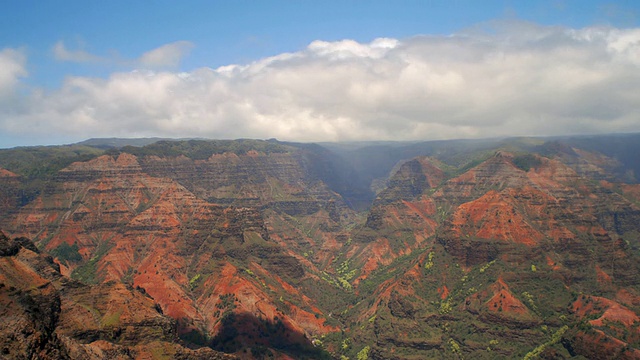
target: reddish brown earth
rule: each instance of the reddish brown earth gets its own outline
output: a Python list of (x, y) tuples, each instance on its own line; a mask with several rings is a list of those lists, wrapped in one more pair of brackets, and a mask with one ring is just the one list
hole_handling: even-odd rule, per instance
[(0, 218), (13, 211), (14, 211), (18, 204), (18, 197), (20, 185), (20, 177), (14, 173), (0, 167)]
[(0, 178), (15, 178), (19, 177), (18, 175), (10, 171), (0, 167)]
[(575, 334), (572, 349), (578, 354), (590, 359), (623, 359), (628, 360), (640, 358), (640, 350), (631, 347), (626, 343), (613, 337), (609, 336), (600, 330), (593, 330), (587, 333), (580, 331)]
[[(112, 153), (83, 162), (76, 162), (58, 172), (38, 195), (24, 206), (17, 206), (13, 192), (24, 178), (0, 175), (6, 211), (0, 219), (0, 225), (11, 237), (26, 236), (56, 259), (49, 259), (24, 245), (0, 258), (0, 295), (5, 315), (19, 314), (0, 330), (25, 329), (28, 335), (6, 347), (11, 354), (41, 352), (41, 357), (106, 358), (205, 358), (219, 350), (247, 358), (271, 355), (283, 358), (355, 357), (368, 346), (371, 359), (464, 358), (522, 358), (539, 350), (543, 357), (566, 358), (578, 354), (595, 359), (610, 353), (621, 358), (634, 358), (640, 341), (639, 229), (638, 185), (620, 184), (611, 173), (617, 162), (600, 154), (567, 148), (541, 155), (501, 150), (468, 167), (447, 165), (432, 157), (418, 157), (400, 163), (367, 213), (355, 214), (337, 192), (331, 191), (309, 154), (285, 146), (274, 151), (223, 151), (205, 156)], [(53, 322), (36, 322), (23, 293), (54, 310)], [(181, 340), (201, 350), (186, 350)]]
[(640, 185), (638, 184), (623, 184), (620, 186), (624, 195), (632, 199), (637, 202), (640, 202)]
[(526, 307), (511, 291), (509, 287), (501, 277), (496, 282), (484, 290), (468, 297), (465, 301), (465, 309), (472, 313), (480, 314), (480, 318), (488, 322), (511, 323), (516, 323), (520, 326), (530, 327), (536, 325), (541, 320)]
[[(279, 272), (287, 274), (287, 265), (299, 266), (293, 256), (270, 244), (267, 227), (261, 214), (254, 208), (218, 205), (202, 200), (174, 180), (150, 176), (144, 172), (135, 156), (124, 153), (116, 157), (102, 156), (88, 162), (75, 163), (59, 172), (60, 186), (21, 209), (9, 224), (12, 236), (26, 236), (32, 238), (46, 250), (54, 252), (65, 246), (77, 246), (82, 261), (58, 259), (64, 272), (94, 283), (124, 282), (143, 290), (158, 303), (164, 314), (179, 321), (179, 334), (197, 331), (214, 338), (220, 329), (220, 296), (234, 293), (237, 300), (231, 311), (238, 314), (249, 314), (272, 322), (279, 318), (292, 333), (302, 334), (298, 342), (338, 330), (335, 326), (325, 326), (325, 315), (313, 302), (276, 274), (267, 271), (255, 262), (251, 265), (246, 263), (251, 247), (258, 246), (265, 254), (261, 261), (270, 266), (282, 266)], [(332, 246), (322, 239), (333, 239), (334, 247), (338, 246), (333, 231), (339, 218), (335, 219), (320, 206), (315, 213), (326, 213), (325, 222), (319, 222), (313, 212), (301, 217), (315, 222), (308, 227), (318, 229), (306, 239), (318, 240), (311, 249), (318, 249), (314, 260), (321, 264)], [(244, 269), (234, 266), (230, 261), (247, 264)], [(272, 217), (289, 217), (286, 213), (275, 213)], [(286, 191), (300, 192), (300, 187), (290, 187)], [(234, 162), (239, 157), (225, 156)], [(249, 157), (257, 157), (258, 153), (249, 153)], [(214, 157), (208, 163), (221, 161)]]
[(616, 323), (621, 325), (631, 333), (629, 336), (637, 341), (640, 337), (640, 318), (635, 312), (613, 300), (601, 297), (593, 296), (588, 296), (582, 295), (573, 304), (571, 309), (579, 318), (585, 318), (597, 316), (595, 319), (589, 320), (589, 323), (595, 327), (615, 327), (614, 324)]
[(494, 191), (490, 191), (478, 199), (461, 205), (453, 215), (452, 223), (454, 235), (462, 238), (471, 236), (483, 239), (491, 239), (524, 244), (528, 246), (536, 246), (542, 239), (544, 235), (537, 231), (530, 225), (526, 221), (524, 215), (520, 214), (515, 205), (511, 200), (508, 195), (501, 194)]
[[(415, 262), (427, 270), (412, 270), (385, 281), (374, 292), (377, 300), (368, 308), (362, 310), (359, 320), (375, 319), (373, 332), (378, 343), (376, 358), (401, 357), (397, 351), (416, 352), (419, 346), (383, 336), (382, 323), (391, 323), (388, 332), (407, 326), (405, 316), (455, 320), (474, 324), (466, 315), (457, 315), (457, 309), (464, 309), (475, 319), (490, 326), (506, 326), (510, 328), (529, 329), (532, 333), (546, 321), (543, 316), (551, 305), (560, 311), (569, 304), (554, 304), (554, 297), (536, 289), (535, 278), (541, 277), (547, 281), (557, 282), (558, 292), (565, 292), (576, 284), (591, 280), (612, 298), (624, 297), (628, 303), (636, 301), (633, 310), (622, 305), (609, 306), (608, 311), (589, 323), (595, 328), (606, 327), (611, 341), (630, 346), (638, 341), (636, 335), (628, 337), (618, 330), (617, 336), (610, 324), (617, 323), (627, 328), (627, 333), (636, 334), (637, 324), (637, 295), (617, 295), (628, 284), (636, 290), (638, 265), (631, 260), (635, 258), (620, 238), (637, 230), (629, 219), (640, 219), (637, 205), (619, 196), (607, 182), (593, 183), (580, 174), (605, 174), (606, 158), (579, 152), (584, 158), (567, 165), (558, 159), (534, 157), (535, 165), (526, 171), (516, 166), (517, 155), (499, 151), (495, 156), (457, 177), (442, 181), (433, 188), (433, 183), (426, 182), (419, 171), (409, 171), (401, 167), (390, 181), (390, 188), (380, 194), (369, 215), (367, 226), (376, 230), (378, 235), (367, 237), (366, 231), (360, 238), (371, 242), (360, 245), (362, 253), (352, 249), (349, 254), (366, 258), (355, 284), (362, 284), (381, 267), (392, 271), (399, 256), (409, 254), (413, 243), (419, 243), (421, 248), (434, 249), (433, 233), (444, 248), (446, 255), (453, 256), (460, 270), (427, 259), (427, 250)], [(487, 284), (481, 282), (484, 277), (490, 277), (496, 260), (506, 274)], [(622, 186), (625, 196), (632, 199), (634, 186)], [(566, 335), (566, 344), (580, 343), (580, 337)], [(509, 350), (503, 349), (502, 355), (517, 356), (518, 346)], [(487, 347), (468, 339), (467, 349)], [(433, 301), (435, 295), (443, 305), (433, 307), (423, 305)], [(499, 335), (517, 341), (517, 331)], [(402, 199), (402, 203), (392, 201), (385, 196), (392, 193)], [(414, 229), (420, 227), (427, 235), (424, 241)], [(419, 211), (407, 204), (429, 204)], [(456, 286), (455, 276), (471, 283)], [(423, 181), (421, 190), (407, 186)], [(443, 256), (436, 244), (435, 259)], [(393, 311), (385, 316), (386, 302)], [(510, 283), (515, 283), (518, 290), (514, 292)], [(424, 356), (438, 356), (425, 351)], [(558, 350), (547, 350), (560, 356)], [(585, 314), (573, 313), (580, 318)], [(589, 164), (596, 158), (597, 164)], [(486, 325), (472, 325), (481, 328)]]
[(233, 358), (211, 350), (192, 351), (179, 345), (177, 341), (175, 321), (162, 314), (150, 297), (121, 283), (107, 283), (97, 286), (90, 287), (71, 280), (61, 275), (51, 259), (39, 254), (33, 243), (25, 239), (11, 240), (0, 232), (0, 314), (0, 346), (3, 358), (72, 359), (136, 359), (155, 358), (164, 354), (190, 359), (216, 359)]
[(429, 197), (425, 193), (439, 184), (445, 177), (440, 163), (435, 159), (424, 157), (419, 157), (403, 164), (390, 179), (388, 188), (381, 193), (374, 203), (366, 221), (365, 228), (355, 235), (356, 241), (348, 253), (349, 257), (355, 256), (360, 267), (360, 276), (354, 280), (356, 284), (367, 277), (371, 272), (382, 266), (387, 266), (400, 256), (409, 256), (415, 249), (428, 247), (433, 242), (432, 238), (438, 226), (437, 217), (437, 204)]

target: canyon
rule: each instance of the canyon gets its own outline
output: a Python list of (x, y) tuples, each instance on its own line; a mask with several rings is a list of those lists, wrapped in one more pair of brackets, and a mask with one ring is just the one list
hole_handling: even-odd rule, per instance
[(640, 191), (637, 154), (640, 134), (593, 137), (533, 138), (405, 143), (305, 144), (265, 140), (157, 140), (138, 146), (99, 139), (67, 146), (0, 149), (0, 300), (3, 304), (0, 351), (7, 358), (164, 359), (235, 358), (384, 359), (463, 358), (640, 358)]

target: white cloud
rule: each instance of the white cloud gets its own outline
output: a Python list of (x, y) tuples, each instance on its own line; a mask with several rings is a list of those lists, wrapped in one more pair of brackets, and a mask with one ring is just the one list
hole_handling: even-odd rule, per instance
[[(188, 72), (154, 71), (117, 72), (106, 79), (77, 77), (68, 79), (60, 89), (50, 92), (32, 92), (21, 110), (0, 108), (0, 127), (3, 132), (29, 133), (31, 137), (63, 133), (74, 139), (102, 136), (159, 136), (228, 138), (251, 137), (307, 141), (383, 139), (408, 140), (519, 135), (550, 135), (586, 133), (640, 131), (640, 29), (591, 28), (573, 29), (540, 26), (528, 23), (511, 22), (496, 24), (489, 31), (479, 28), (448, 36), (421, 36), (405, 39), (378, 39), (368, 44), (347, 40), (332, 42), (316, 41), (298, 52), (282, 54), (244, 65), (233, 64), (215, 69), (202, 68)], [(192, 45), (180, 42), (163, 46), (144, 55), (140, 60), (147, 68), (175, 66)]]
[(106, 61), (108, 60), (95, 55), (89, 53), (83, 50), (68, 50), (63, 41), (58, 41), (54, 46), (52, 50), (55, 59), (61, 61), (66, 61), (82, 63), (87, 62), (95, 62)]
[(186, 41), (178, 41), (168, 44), (166, 44), (143, 54), (138, 61), (143, 66), (149, 68), (173, 68), (178, 66), (183, 57), (187, 55), (193, 47), (193, 43)]
[(21, 50), (7, 48), (0, 51), (0, 103), (2, 103), (2, 99), (13, 95), (20, 78), (28, 75), (25, 65), (26, 61), (26, 57)]
[(309, 51), (314, 54), (334, 60), (338, 60), (352, 58), (367, 58), (378, 59), (384, 56), (390, 50), (396, 47), (399, 43), (397, 39), (379, 38), (368, 44), (361, 44), (352, 40), (344, 40), (335, 42), (317, 41), (312, 42), (308, 47)]
[(69, 50), (65, 45), (63, 41), (59, 41), (53, 46), (52, 51), (55, 59), (59, 61), (65, 61), (81, 63), (101, 63), (128, 67), (150, 69), (155, 69), (176, 68), (193, 47), (193, 43), (186, 41), (179, 41), (163, 45), (159, 47), (144, 53), (139, 58), (128, 60), (120, 58), (117, 54), (109, 57), (103, 57), (92, 54), (82, 49), (74, 50)]

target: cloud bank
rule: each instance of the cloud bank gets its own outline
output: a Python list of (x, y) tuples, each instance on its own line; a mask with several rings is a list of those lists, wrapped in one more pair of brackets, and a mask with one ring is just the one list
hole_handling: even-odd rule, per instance
[[(18, 101), (0, 107), (0, 130), (7, 134), (45, 139), (52, 136), (69, 139), (109, 136), (151, 136), (229, 138), (273, 138), (301, 141), (386, 140), (418, 140), (526, 135), (551, 135), (640, 131), (640, 29), (545, 27), (523, 22), (502, 22), (447, 36), (418, 36), (406, 39), (381, 38), (368, 43), (346, 40), (334, 42), (316, 41), (298, 52), (281, 54), (248, 64), (224, 66), (216, 69), (202, 68), (187, 72), (140, 70), (114, 73), (107, 78), (69, 77), (58, 90), (46, 92), (34, 89)], [(0, 66), (0, 95), (16, 86), (19, 78), (26, 75), (23, 59), (14, 50), (6, 49), (0, 53), (0, 65), (7, 63), (14, 67)], [(191, 43), (170, 43), (140, 57), (140, 64), (163, 66), (175, 64), (190, 49)]]

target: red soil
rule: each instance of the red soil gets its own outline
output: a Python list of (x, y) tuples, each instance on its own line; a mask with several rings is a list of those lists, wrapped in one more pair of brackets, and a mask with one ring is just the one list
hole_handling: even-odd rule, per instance
[(622, 184), (621, 187), (622, 190), (624, 195), (630, 198), (640, 202), (640, 184)]
[(497, 279), (499, 280), (490, 287), (494, 294), (485, 304), (488, 309), (494, 312), (501, 311), (507, 313), (522, 314), (526, 314), (529, 312), (525, 305), (512, 294), (506, 284), (502, 279)]
[(15, 178), (19, 177), (18, 175), (10, 171), (3, 168), (0, 168), (0, 178)]
[(556, 271), (562, 268), (561, 267), (561, 266), (548, 255), (546, 255), (546, 262), (549, 267), (553, 270)]
[(442, 285), (444, 286), (438, 288), (437, 290), (440, 295), (441, 299), (443, 300), (447, 298), (450, 292), (446, 285)]
[(601, 285), (607, 285), (612, 283), (612, 279), (610, 275), (609, 275), (601, 269), (599, 265), (596, 265), (595, 270), (596, 270), (597, 280)]
[(354, 283), (357, 283), (362, 280), (366, 279), (367, 276), (381, 265), (389, 265), (397, 256), (393, 252), (387, 239), (382, 238), (368, 245), (364, 248), (363, 254), (366, 254), (367, 259), (362, 269), (358, 278)]
[(465, 302), (465, 308), (474, 313), (482, 311), (488, 311), (499, 318), (507, 319), (511, 321), (535, 321), (536, 316), (530, 312), (526, 306), (516, 297), (512, 293), (507, 285), (501, 277), (498, 280), (487, 288), (469, 296)]
[(620, 289), (616, 294), (615, 300), (619, 302), (628, 306), (633, 307), (640, 306), (640, 296), (631, 292), (629, 289)]
[(515, 207), (507, 197), (495, 191), (490, 191), (478, 199), (461, 205), (455, 212), (453, 216), (452, 224), (457, 235), (461, 237), (468, 235), (486, 239), (494, 239), (503, 241), (521, 243), (530, 246), (536, 245), (544, 236), (528, 224), (521, 212)]
[(606, 322), (618, 322), (630, 328), (636, 323), (640, 321), (640, 317), (636, 313), (622, 305), (612, 300), (606, 298), (594, 296), (583, 295), (573, 303), (572, 310), (580, 317), (585, 317), (593, 314), (597, 314), (603, 312), (599, 318), (588, 321), (594, 326), (606, 326)]
[(427, 180), (429, 187), (434, 188), (440, 184), (445, 178), (445, 174), (437, 165), (438, 161), (428, 157), (419, 157), (418, 160), (422, 166), (422, 170)]

